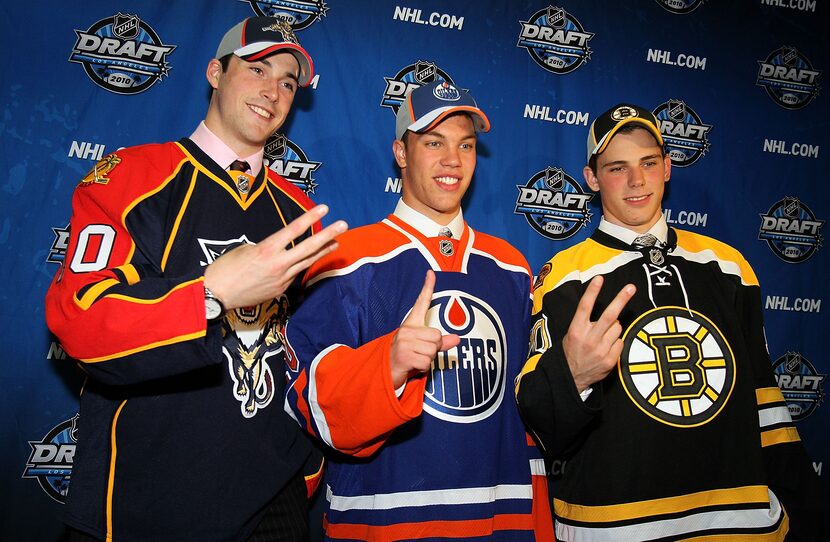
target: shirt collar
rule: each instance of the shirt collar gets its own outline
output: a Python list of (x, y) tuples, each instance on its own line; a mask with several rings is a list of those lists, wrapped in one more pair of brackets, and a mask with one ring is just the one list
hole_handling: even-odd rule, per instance
[(236, 160), (241, 160), (247, 162), (251, 168), (251, 173), (257, 177), (263, 166), (264, 147), (252, 155), (245, 157), (240, 157), (223, 141), (208, 128), (202, 120), (190, 137), (195, 144), (222, 168), (226, 169)]
[(437, 237), (441, 228), (448, 227), (452, 232), (454, 238), (459, 240), (464, 230), (464, 224), (463, 213), (460, 209), (457, 215), (445, 226), (435, 222), (421, 213), (413, 209), (400, 198), (393, 214), (411, 226), (426, 237)]
[(650, 233), (655, 236), (662, 245), (667, 244), (668, 232), (668, 226), (664, 214), (661, 213), (660, 219), (646, 232), (639, 233), (624, 227), (612, 223), (606, 220), (603, 216), (598, 227), (598, 229), (622, 241), (627, 244), (631, 245), (635, 238), (646, 233)]

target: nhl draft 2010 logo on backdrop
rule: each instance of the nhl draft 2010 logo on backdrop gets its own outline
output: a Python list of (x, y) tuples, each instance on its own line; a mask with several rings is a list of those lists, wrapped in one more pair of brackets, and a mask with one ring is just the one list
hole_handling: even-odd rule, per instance
[(586, 32), (578, 20), (569, 13), (560, 7), (549, 6), (532, 14), (528, 21), (520, 21), (521, 29), (517, 47), (525, 48), (536, 63), (549, 72), (561, 75), (574, 71), (590, 59), (591, 51), (587, 44), (596, 34), (590, 32)]
[(782, 107), (793, 110), (805, 107), (818, 95), (819, 90), (818, 79), (822, 72), (813, 68), (812, 63), (800, 52), (796, 48), (788, 46), (782, 46), (769, 54), (765, 60), (759, 62), (759, 68), (756, 85), (762, 87), (773, 101)]
[(283, 20), (290, 24), (295, 31), (307, 28), (324, 17), (329, 8), (324, 0), (241, 0), (248, 1), (255, 13), (261, 16), (275, 17)]
[(790, 415), (794, 421), (798, 422), (810, 416), (824, 400), (825, 394), (822, 387), (827, 375), (819, 374), (812, 363), (797, 352), (787, 352), (773, 363), (773, 369), (778, 385), (787, 404)]
[(823, 237), (820, 232), (825, 220), (818, 220), (810, 208), (796, 197), (785, 197), (772, 205), (767, 213), (760, 215), (762, 220), (758, 239), (766, 241), (770, 249), (782, 260), (789, 263), (801, 263), (810, 258), (822, 245)]
[(75, 29), (77, 36), (69, 61), (82, 64), (89, 78), (97, 85), (109, 91), (120, 94), (136, 94), (146, 90), (166, 76), (171, 68), (167, 62), (167, 57), (177, 46), (165, 45), (153, 29), (136, 15), (118, 13), (111, 17), (99, 20), (86, 31)]
[(529, 225), (540, 234), (555, 241), (564, 240), (572, 236), (589, 222), (592, 214), (587, 204), (594, 196), (584, 192), (580, 185), (559, 167), (549, 167), (534, 174), (524, 186), (517, 185), (519, 192), (514, 213), (524, 215)]
[(459, 423), (471, 423), (485, 419), (498, 409), (506, 390), (506, 338), (503, 326), (496, 311), (482, 300), (462, 291), (450, 290), (436, 293), (432, 301), (427, 317), (427, 324), (444, 332), (457, 334), (461, 339), (459, 345), (437, 355), (428, 374), (423, 407), (425, 412), (444, 421)]
[(673, 166), (684, 167), (692, 165), (701, 157), (705, 155), (710, 146), (708, 135), (713, 126), (703, 123), (695, 111), (682, 100), (671, 99), (660, 105), (653, 111), (658, 120), (660, 130), (664, 138), (665, 145)]
[(295, 143), (283, 135), (276, 133), (265, 143), (264, 160), (268, 167), (301, 189), (308, 194), (314, 194), (317, 185), (312, 175), (323, 163), (309, 160), (303, 150)]
[(705, 2), (707, 0), (656, 0), (659, 5), (671, 12), (677, 14), (686, 14), (692, 12)]
[(35, 478), (45, 493), (57, 502), (64, 504), (69, 487), (72, 471), (77, 439), (77, 421), (79, 416), (77, 415), (56, 425), (39, 441), (28, 441), (32, 449), (23, 474), (22, 478)]
[(396, 114), (406, 95), (409, 91), (437, 80), (454, 84), (453, 80), (448, 73), (430, 61), (419, 60), (414, 63), (403, 68), (394, 77), (384, 77), (386, 84), (380, 106), (391, 108), (394, 114)]

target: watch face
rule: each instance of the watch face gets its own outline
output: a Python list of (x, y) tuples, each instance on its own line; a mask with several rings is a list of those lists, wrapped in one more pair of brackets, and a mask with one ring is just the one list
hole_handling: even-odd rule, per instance
[(219, 301), (213, 298), (205, 298), (206, 320), (213, 320), (219, 317), (222, 313), (222, 307)]

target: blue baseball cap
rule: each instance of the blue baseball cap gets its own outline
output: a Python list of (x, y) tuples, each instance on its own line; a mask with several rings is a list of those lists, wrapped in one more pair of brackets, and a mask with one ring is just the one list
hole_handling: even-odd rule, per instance
[(470, 94), (446, 81), (436, 81), (414, 89), (407, 94), (397, 113), (396, 122), (396, 138), (401, 139), (407, 130), (418, 133), (422, 133), (430, 130), (451, 114), (461, 112), (469, 114), (472, 120), (476, 131), (485, 132), (490, 131), (490, 121)]

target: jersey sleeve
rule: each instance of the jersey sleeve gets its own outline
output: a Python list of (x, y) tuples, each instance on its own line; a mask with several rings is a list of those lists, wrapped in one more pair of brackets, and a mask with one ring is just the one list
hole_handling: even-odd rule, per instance
[(534, 298), (531, 322), (528, 358), (516, 380), (515, 391), (520, 410), (525, 422), (547, 456), (551, 458), (563, 458), (578, 447), (601, 409), (602, 386), (600, 381), (593, 385), (591, 393), (584, 402), (578, 393), (561, 344), (584, 289), (578, 281), (571, 281), (555, 288), (547, 281), (543, 281), (545, 273), (544, 267), (533, 293)]
[(396, 428), (421, 414), (426, 378), (410, 379), (399, 398), (392, 386), (389, 355), (396, 328), (377, 338), (367, 337), (367, 325), (363, 302), (369, 295), (354, 274), (321, 279), (307, 290), (305, 300), (286, 326), (287, 359), (290, 382), (287, 386), (285, 408), (298, 422), (302, 428), (336, 450), (350, 455), (369, 456), (381, 447)]
[[(220, 326), (208, 332), (205, 316), (202, 270), (195, 270), (187, 276), (167, 277), (163, 270), (163, 256), (155, 248), (165, 216), (149, 216), (144, 231), (136, 225), (128, 227), (127, 215), (139, 203), (153, 197), (174, 179), (185, 158), (166, 145), (156, 145), (139, 152), (127, 150), (104, 157), (76, 188), (73, 196), (69, 243), (64, 262), (51, 284), (46, 296), (46, 322), (66, 351), (90, 376), (107, 384), (126, 385), (186, 372), (220, 359)], [(154, 206), (162, 212), (164, 205)]]
[(804, 447), (772, 370), (763, 328), (763, 315), (760, 292), (756, 279), (750, 268), (749, 285), (742, 285), (738, 298), (738, 313), (743, 315), (743, 329), (753, 363), (760, 434), (760, 438), (769, 486), (781, 502), (790, 519), (790, 531), (787, 540), (823, 540), (830, 535), (824, 520), (826, 495)]

